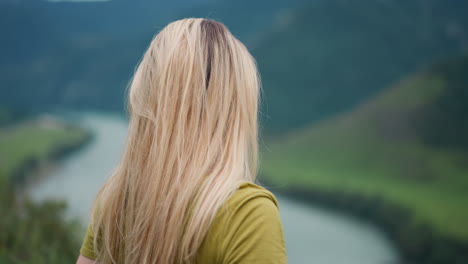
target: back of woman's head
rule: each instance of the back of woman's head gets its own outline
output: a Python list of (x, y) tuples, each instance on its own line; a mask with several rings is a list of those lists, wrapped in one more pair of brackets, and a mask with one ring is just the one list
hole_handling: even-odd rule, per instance
[(172, 22), (155, 36), (137, 68), (129, 87), (128, 106), (130, 117), (129, 133), (124, 154), (112, 176), (101, 190), (95, 203), (93, 227), (99, 234), (95, 239), (99, 263), (181, 263), (193, 260), (218, 209), (237, 188), (240, 182), (254, 182), (257, 172), (257, 149), (258, 139), (257, 116), (259, 96), (259, 79), (255, 62), (245, 46), (231, 34), (223, 24), (209, 19), (190, 18)]

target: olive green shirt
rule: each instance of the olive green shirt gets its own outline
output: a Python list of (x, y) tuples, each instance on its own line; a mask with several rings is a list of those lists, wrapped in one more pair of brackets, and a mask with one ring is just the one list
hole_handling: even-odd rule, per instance
[[(282, 225), (279, 213), (278, 204), (277, 200), (273, 194), (260, 186), (250, 183), (242, 183), (239, 188), (225, 203), (218, 211), (214, 220), (200, 248), (196, 259), (196, 263), (221, 263), (225, 264), (238, 263), (256, 263), (260, 264), (265, 263), (280, 264), (287, 263), (286, 251)], [(93, 233), (89, 225), (80, 252), (84, 256), (93, 259), (97, 259), (93, 249)]]

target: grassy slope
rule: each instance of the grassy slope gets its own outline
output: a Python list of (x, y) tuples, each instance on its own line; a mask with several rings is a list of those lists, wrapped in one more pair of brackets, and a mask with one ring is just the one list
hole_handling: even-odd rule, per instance
[(430, 224), (435, 231), (453, 238), (468, 241), (468, 230), (466, 226), (468, 215), (466, 204), (468, 200), (468, 162), (466, 153), (449, 149), (436, 148), (420, 140), (413, 126), (417, 119), (411, 118), (420, 110), (434, 102), (448, 86), (443, 76), (428, 71), (401, 82), (353, 111), (305, 129), (289, 134), (282, 138), (268, 143), (269, 151), (263, 151), (262, 156), (263, 167), (261, 172), (272, 184), (287, 187), (307, 186), (330, 191), (350, 191), (372, 197), (379, 196), (385, 200), (414, 211), (413, 222)]
[(9, 128), (0, 129), (0, 176), (4, 177), (11, 174), (15, 170), (19, 168), (26, 160), (34, 159), (39, 160), (45, 160), (56, 149), (63, 146), (73, 146), (83, 141), (86, 136), (85, 132), (74, 128), (62, 126), (53, 126), (41, 125), (35, 122), (29, 122)]

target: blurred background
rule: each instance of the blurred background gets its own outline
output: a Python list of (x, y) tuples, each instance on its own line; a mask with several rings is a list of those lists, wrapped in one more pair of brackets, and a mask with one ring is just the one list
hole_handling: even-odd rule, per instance
[(97, 192), (118, 161), (126, 135), (127, 123), (124, 106), (126, 87), (138, 62), (153, 36), (169, 22), (186, 17), (205, 17), (221, 21), (246, 45), (257, 60), (263, 81), (262, 128), (260, 181), (278, 196), (290, 263), (386, 263), (468, 263), (468, 0), (179, 0), (167, 1), (145, 0), (50, 0), (0, 0), (0, 263), (74, 263), (78, 255), (91, 204)]

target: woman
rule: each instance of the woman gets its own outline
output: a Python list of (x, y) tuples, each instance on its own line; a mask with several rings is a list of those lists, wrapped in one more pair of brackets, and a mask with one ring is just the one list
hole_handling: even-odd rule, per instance
[(272, 193), (254, 183), (257, 173), (258, 129), (257, 121), (260, 84), (255, 61), (243, 44), (233, 36), (223, 24), (212, 20), (189, 18), (171, 23), (155, 36), (136, 70), (129, 88), (128, 109), (130, 116), (129, 132), (123, 156), (113, 174), (100, 191), (93, 208), (93, 216), (81, 248), (78, 263), (143, 263), (286, 263), (286, 252), (277, 201)]

